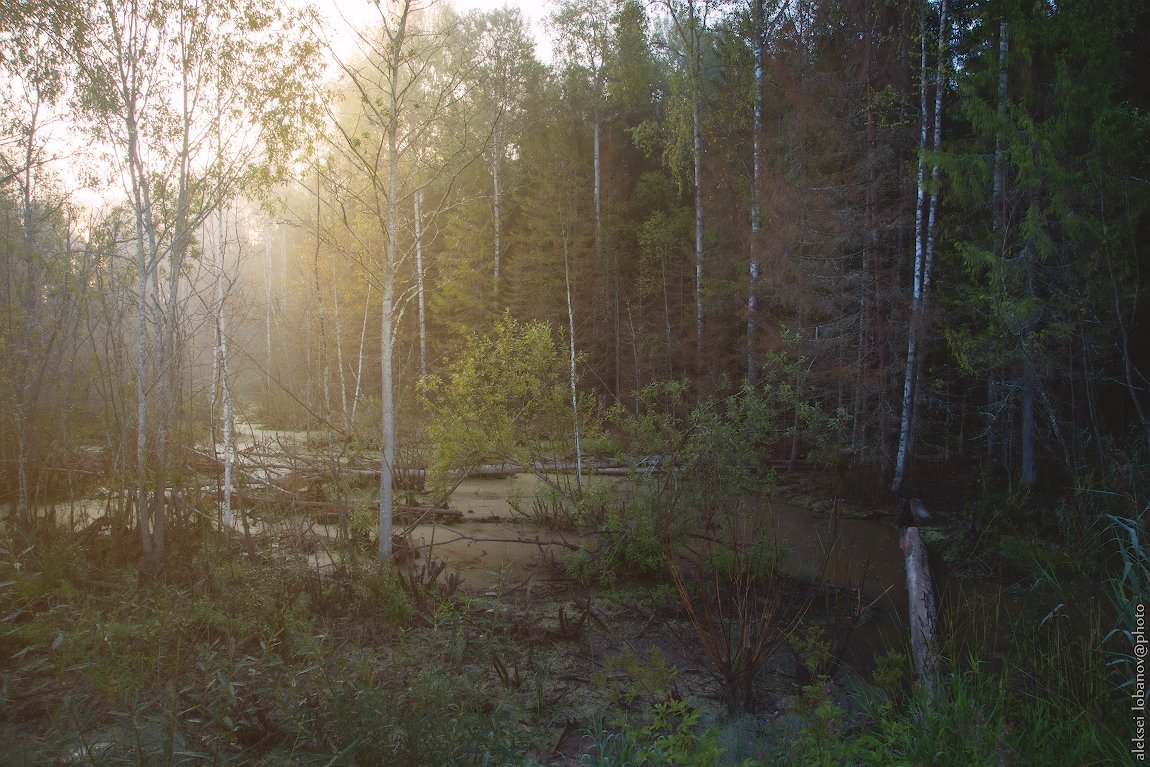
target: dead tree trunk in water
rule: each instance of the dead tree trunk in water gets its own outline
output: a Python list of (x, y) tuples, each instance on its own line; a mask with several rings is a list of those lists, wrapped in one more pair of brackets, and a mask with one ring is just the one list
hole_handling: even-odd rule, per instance
[(927, 552), (918, 527), (907, 527), (902, 530), (900, 537), (901, 548), (904, 553), (909, 604), (910, 640), (916, 681), (923, 687), (929, 699), (933, 701), (936, 693), (934, 675), (937, 664), (937, 609), (933, 582), (929, 566)]

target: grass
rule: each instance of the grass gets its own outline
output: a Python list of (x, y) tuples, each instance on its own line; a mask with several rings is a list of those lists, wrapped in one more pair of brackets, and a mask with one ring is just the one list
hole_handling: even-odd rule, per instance
[(252, 562), (223, 540), (204, 541), (194, 566), (170, 572), (168, 581), (139, 589), (127, 562), (111, 567), (60, 538), (20, 549), (9, 538), (0, 549), (0, 613), (3, 617), (0, 740), (8, 743), (2, 763), (41, 764), (77, 760), (90, 764), (362, 764), (383, 761), (398, 765), (502, 763), (521, 751), (519, 726), (504, 712), (482, 674), (446, 663), (409, 636), (414, 606), (390, 568), (367, 562), (319, 575), (302, 557), (285, 552)]
[[(6, 745), (0, 764), (445, 764), (527, 764), (528, 751), (547, 764), (565, 687), (549, 676), (551, 661), (539, 657), (549, 641), (563, 654), (591, 645), (585, 629), (542, 641), (536, 628), (542, 613), (504, 611), (497, 598), (440, 589), (361, 557), (320, 573), (286, 543), (253, 560), (236, 541), (207, 532), (180, 542), (163, 580), (140, 588), (131, 556), (109, 537), (80, 545), (78, 537), (42, 530), (33, 546), (0, 531), (0, 742)], [(606, 701), (606, 712), (582, 746), (584, 764), (611, 765), (1110, 765), (1127, 761), (1128, 715), (1122, 704), (1130, 672), (1130, 609), (1145, 600), (1147, 562), (1140, 519), (1111, 519), (1115, 569), (1099, 597), (1037, 572), (1022, 609), (982, 603), (951, 616), (935, 702), (911, 694), (905, 657), (881, 658), (870, 680), (852, 680), (825, 662), (826, 643), (812, 630), (792, 635), (782, 653), (798, 652), (814, 681), (738, 718), (724, 719), (698, 699), (683, 696), (677, 680), (687, 679), (666, 657), (648, 653), (600, 663), (598, 700)], [(666, 583), (628, 581), (600, 603), (612, 631), (616, 615), (674, 604), (675, 590)], [(708, 562), (722, 574), (730, 570), (729, 552), (717, 548)], [(750, 554), (745, 563), (758, 573), (759, 558)]]

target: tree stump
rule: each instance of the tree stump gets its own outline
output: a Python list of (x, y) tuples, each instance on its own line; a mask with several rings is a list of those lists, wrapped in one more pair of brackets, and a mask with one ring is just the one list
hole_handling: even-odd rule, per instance
[(910, 640), (916, 681), (922, 686), (931, 702), (935, 697), (935, 687), (934, 674), (937, 662), (937, 608), (934, 588), (925, 546), (918, 527), (907, 527), (902, 530), (900, 538), (901, 548), (904, 554), (909, 602)]

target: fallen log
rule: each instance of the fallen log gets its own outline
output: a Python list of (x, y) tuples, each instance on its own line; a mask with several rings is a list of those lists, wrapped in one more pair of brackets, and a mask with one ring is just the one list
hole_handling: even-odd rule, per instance
[(466, 477), (474, 479), (504, 479), (515, 475), (520, 471), (520, 467), (514, 464), (489, 464), (472, 467), (466, 470)]
[(414, 506), (399, 506), (396, 510), (396, 515), (407, 515), (460, 520), (464, 518), (463, 512), (457, 509), (445, 508), (438, 508)]
[(625, 477), (633, 474), (652, 473), (652, 469), (634, 469), (629, 467), (609, 466), (603, 467), (593, 467), (585, 473), (606, 476), (620, 476)]
[(928, 700), (933, 701), (935, 697), (935, 685), (934, 674), (937, 663), (937, 609), (935, 593), (926, 550), (919, 527), (905, 527), (900, 533), (900, 546), (904, 553), (909, 603), (910, 641), (916, 681), (925, 689)]

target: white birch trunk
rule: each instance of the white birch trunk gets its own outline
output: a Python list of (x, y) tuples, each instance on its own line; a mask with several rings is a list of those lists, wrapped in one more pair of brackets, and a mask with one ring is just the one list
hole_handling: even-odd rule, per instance
[[(398, 246), (398, 212), (399, 170), (398, 121), (399, 107), (397, 91), (399, 87), (398, 61), (390, 61), (389, 74), (390, 119), (386, 131), (388, 159), (388, 173), (386, 209), (386, 258), (381, 313), (381, 429), (383, 441), (383, 451), (381, 459), (378, 551), (381, 559), (388, 560), (392, 557), (393, 478), (395, 447), (394, 378), (393, 359), (393, 327), (395, 270), (399, 259)], [(406, 5), (400, 18), (393, 42), (396, 54), (401, 50), (407, 22)]]
[(222, 432), (224, 459), (223, 497), (221, 513), (223, 529), (230, 529), (233, 524), (231, 495), (232, 485), (232, 404), (227, 380), (225, 298), (225, 240), (224, 215), (222, 206), (217, 212), (217, 239), (215, 253), (215, 313), (214, 333), (216, 344), (213, 359), (212, 406), (212, 453), (218, 460), (220, 447), (217, 437), (216, 410), (217, 404), (222, 398)]
[(928, 701), (933, 702), (936, 693), (935, 674), (938, 660), (937, 637), (937, 602), (925, 545), (918, 527), (903, 528), (900, 537), (900, 545), (904, 555), (907, 582), (911, 648), (916, 681), (925, 691)]
[(223, 525), (230, 529), (234, 524), (232, 503), (235, 454), (234, 433), (234, 407), (229, 378), (227, 355), (226, 306), (222, 302), (219, 306), (220, 344), (221, 384), (223, 399), (223, 440), (224, 462), (223, 513)]
[(351, 411), (351, 422), (355, 425), (358, 406), (360, 400), (364, 354), (365, 341), (368, 323), (371, 286), (368, 282), (365, 297), (365, 303), (358, 349), (358, 355), (355, 373), (355, 385)]
[(271, 231), (267, 230), (265, 234), (264, 247), (264, 285), (265, 307), (265, 353), (264, 392), (265, 396), (270, 396), (272, 384), (271, 380), (273, 359), (272, 332), (273, 319), (272, 314), (272, 278)]
[[(502, 250), (502, 231), (501, 227), (502, 209), (501, 158), (502, 151), (499, 121), (497, 116), (493, 130), (492, 166), (493, 186), (493, 218), (494, 240), (494, 292), (497, 302), (500, 291)], [(418, 226), (418, 220), (419, 216), (417, 211), (416, 217)]]
[(914, 373), (917, 368), (918, 342), (917, 324), (921, 319), (922, 280), (925, 260), (924, 206), (926, 190), (925, 166), (928, 136), (927, 64), (925, 34), (925, 21), (921, 26), (920, 49), (920, 139), (917, 172), (917, 187), (915, 221), (915, 253), (910, 324), (908, 331), (908, 348), (905, 367), (899, 438), (891, 491), (897, 493), (901, 491), (906, 472), (914, 394)]
[(319, 364), (320, 370), (322, 399), (324, 422), (328, 422), (331, 412), (330, 381), (330, 356), (328, 352), (328, 340), (326, 336), (326, 308), (319, 273), (319, 261), (321, 249), (321, 240), (319, 235), (321, 223), (321, 190), (319, 173), (317, 168), (316, 181), (316, 242), (313, 257), (313, 277), (317, 307), (319, 340), (317, 351), (320, 356)]
[[(929, 302), (932, 274), (939, 189), (940, 166), (936, 155), (931, 172), (931, 190), (928, 217), (926, 229), (926, 241), (922, 285), (921, 309), (924, 316), (923, 331), (925, 331), (925, 320), (929, 315)], [(937, 154), (941, 146), (943, 99), (947, 74), (948, 0), (941, 0), (938, 57), (936, 67), (932, 146)]]
[[(920, 320), (914, 325), (919, 337), (920, 348), (925, 343), (931, 315), (930, 300), (939, 191), (940, 166), (936, 155), (931, 171), (931, 187), (925, 234), (926, 238), (919, 306)], [(936, 67), (932, 146), (937, 154), (941, 146), (943, 97), (946, 79), (948, 20), (948, 0), (941, 0), (938, 53)], [(913, 393), (911, 407), (908, 442), (910, 446), (908, 462), (913, 460), (913, 448), (918, 425), (919, 413), (922, 407), (920, 395), (925, 356), (920, 349), (915, 361)]]
[[(417, 190), (414, 196), (414, 217), (417, 293), (419, 348), (420, 354), (420, 372), (422, 378), (428, 375), (427, 362), (426, 313), (423, 252), (422, 245), (422, 190)], [(496, 239), (497, 273), (500, 249), (499, 238), (499, 185), (497, 181), (496, 186)], [(495, 280), (498, 285), (498, 272)]]
[(128, 144), (129, 171), (136, 227), (137, 285), (136, 394), (137, 398), (136, 419), (136, 469), (137, 491), (136, 506), (138, 530), (144, 561), (152, 559), (153, 551), (149, 512), (147, 446), (149, 389), (147, 371), (147, 360), (149, 301), (149, 289), (152, 283), (153, 247), (145, 247), (148, 192), (141, 180), (142, 172), (140, 168), (134, 114), (130, 102), (125, 122)]
[(40, 289), (34, 253), (36, 224), (34, 190), (34, 174), (39, 108), (40, 101), (36, 100), (25, 138), (24, 166), (21, 199), (23, 234), (23, 253), (25, 264), (24, 284), (22, 288), (22, 307), (25, 313), (24, 326), (18, 335), (17, 354), (19, 362), (14, 409), (18, 445), (17, 460), (17, 475), (18, 491), (16, 507), (16, 521), (19, 530), (29, 530), (32, 521), (31, 502), (31, 487), (29, 479), (30, 447), (30, 433), (26, 408), (34, 398), (33, 386), (29, 377), (33, 354), (33, 335), (38, 325), (38, 313)]
[[(394, 267), (397, 244), (397, 218), (393, 196), (389, 195), (387, 219), (387, 264), (388, 274), (384, 281), (381, 314), (381, 428), (383, 443), (381, 462), (379, 521), (379, 555), (381, 559), (390, 559), (392, 555), (393, 472), (395, 448), (395, 430), (392, 326), (394, 311), (394, 291), (391, 271)], [(393, 160), (389, 189), (394, 192), (397, 187), (395, 162)]]
[(348, 390), (342, 351), (342, 327), (337, 285), (335, 280), (332, 280), (332, 289), (333, 311), (335, 327), (335, 346), (340, 390), (342, 421), (342, 426), (345, 437), (351, 435), (351, 416), (348, 398)]
[(578, 490), (582, 490), (582, 468), (581, 435), (577, 393), (576, 351), (574, 316), (572, 300), (567, 238), (564, 234), (564, 258), (566, 297), (569, 331), (569, 364), (571, 400), (576, 459), (576, 482)]
[[(600, 116), (598, 103), (596, 103), (593, 113), (593, 144), (594, 224), (594, 245), (597, 265), (602, 269), (603, 261), (601, 239), (601, 159)], [(595, 98), (598, 100), (600, 94), (596, 93)]]

